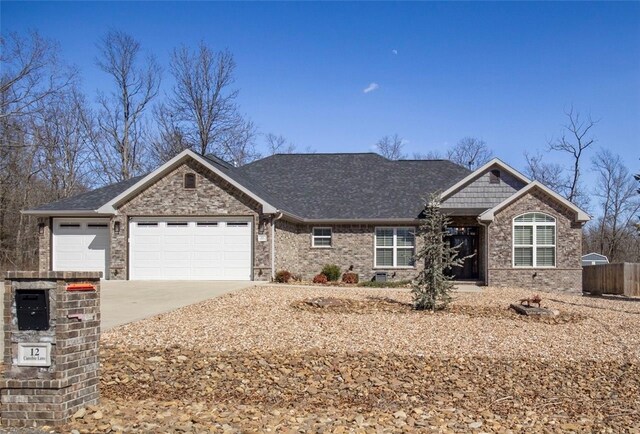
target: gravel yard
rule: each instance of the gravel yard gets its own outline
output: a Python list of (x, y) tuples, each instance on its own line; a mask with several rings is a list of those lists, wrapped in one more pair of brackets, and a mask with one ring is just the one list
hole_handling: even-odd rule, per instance
[[(562, 312), (557, 317), (542, 319), (524, 318), (508, 310), (508, 304), (533, 293), (509, 289), (485, 289), (480, 293), (458, 293), (450, 312), (414, 312), (404, 304), (410, 301), (409, 291), (353, 288), (303, 288), (282, 286), (250, 288), (115, 329), (103, 334), (102, 403), (79, 414), (65, 431), (214, 432), (399, 432), (411, 430), (431, 432), (640, 432), (640, 302), (544, 292), (542, 305)], [(342, 309), (312, 308), (303, 301), (320, 296), (348, 300)]]
[(480, 293), (458, 293), (453, 307), (466, 306), (465, 313), (436, 313), (409, 311), (405, 313), (376, 312), (372, 314), (313, 313), (291, 307), (294, 302), (318, 296), (349, 298), (365, 300), (371, 297), (388, 298), (409, 303), (412, 298), (408, 290), (392, 290), (344, 288), (301, 288), (280, 286), (251, 288), (183, 308), (170, 313), (120, 327), (103, 335), (103, 344), (165, 347), (170, 346), (187, 346), (215, 352), (260, 350), (304, 352), (314, 348), (337, 352), (355, 352), (366, 351), (382, 354), (424, 355), (444, 357), (474, 357), (479, 356), (509, 358), (533, 357), (556, 360), (624, 360), (629, 357), (640, 359), (640, 303), (608, 300), (561, 294), (543, 294), (543, 305), (579, 317), (566, 323), (549, 324), (521, 317), (507, 309), (509, 304), (532, 294), (524, 291), (501, 289), (485, 289)]

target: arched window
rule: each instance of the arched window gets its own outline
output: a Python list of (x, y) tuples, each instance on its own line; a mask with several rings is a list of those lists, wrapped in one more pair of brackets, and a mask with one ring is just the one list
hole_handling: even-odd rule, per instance
[(513, 267), (555, 267), (556, 263), (556, 219), (546, 214), (533, 212), (535, 213), (527, 213), (514, 218), (513, 223)]

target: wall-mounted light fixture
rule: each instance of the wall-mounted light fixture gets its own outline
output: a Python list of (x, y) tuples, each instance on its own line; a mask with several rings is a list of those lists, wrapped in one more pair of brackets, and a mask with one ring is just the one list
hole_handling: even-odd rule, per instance
[(115, 221), (113, 225), (113, 228), (114, 234), (119, 234), (121, 229), (121, 225), (119, 221)]
[(258, 230), (258, 234), (262, 235), (265, 234), (266, 227), (268, 220), (266, 219), (262, 219), (259, 221)]
[(38, 225), (38, 232), (41, 236), (42, 235), (44, 234), (45, 224), (44, 222), (39, 222)]

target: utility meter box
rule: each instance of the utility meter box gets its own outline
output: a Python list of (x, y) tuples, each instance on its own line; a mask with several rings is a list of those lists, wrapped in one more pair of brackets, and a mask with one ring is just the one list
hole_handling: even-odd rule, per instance
[(375, 281), (378, 282), (387, 282), (388, 278), (388, 276), (387, 272), (376, 272), (375, 275)]
[(15, 291), (16, 315), (17, 313), (18, 330), (48, 330), (50, 326), (49, 321), (50, 316), (49, 307), (49, 298), (47, 289), (21, 289)]

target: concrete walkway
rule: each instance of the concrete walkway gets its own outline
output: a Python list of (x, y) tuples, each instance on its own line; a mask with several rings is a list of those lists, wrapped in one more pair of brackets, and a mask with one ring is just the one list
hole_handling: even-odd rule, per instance
[(116, 326), (139, 320), (211, 298), (244, 288), (260, 284), (260, 282), (236, 281), (110, 281), (106, 280), (101, 282), (101, 330), (105, 331)]

